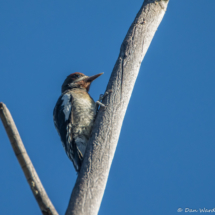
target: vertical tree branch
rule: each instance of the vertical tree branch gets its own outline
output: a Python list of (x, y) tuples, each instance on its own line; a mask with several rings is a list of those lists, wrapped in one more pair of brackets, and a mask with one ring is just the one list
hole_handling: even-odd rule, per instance
[(39, 178), (29, 157), (24, 146), (18, 131), (11, 115), (5, 104), (4, 105), (1, 101), (0, 106), (0, 117), (6, 131), (15, 154), (18, 160), (27, 180), (30, 187), (43, 215), (58, 215), (57, 211), (56, 210), (52, 204)]
[(143, 58), (144, 57), (156, 31), (165, 13), (168, 4), (168, 0), (145, 0), (142, 6), (130, 28), (121, 46), (120, 53), (112, 73), (106, 90), (112, 90), (112, 93), (104, 99), (103, 103), (107, 105), (106, 109), (101, 108), (97, 116), (93, 129), (92, 136), (89, 141), (84, 158), (81, 170), (79, 174), (74, 188), (72, 192), (66, 215), (95, 215), (98, 213), (107, 181), (110, 168), (117, 144), (123, 120), (130, 98)]

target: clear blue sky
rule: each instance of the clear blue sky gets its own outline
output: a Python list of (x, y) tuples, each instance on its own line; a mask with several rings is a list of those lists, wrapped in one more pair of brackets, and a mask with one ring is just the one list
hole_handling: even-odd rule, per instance
[[(215, 207), (215, 175), (214, 171), (215, 163), (215, 114), (214, 110), (215, 102), (215, 39), (215, 12), (215, 1), (192, 1), (170, 0), (168, 9), (143, 61), (124, 121), (120, 137), (99, 214), (104, 215), (128, 215), (135, 214), (162, 215), (184, 214), (176, 212), (178, 208), (189, 208), (193, 209), (206, 208), (210, 209)], [(44, 1), (40, 0), (24, 1), (7, 0), (0, 3), (0, 101), (4, 102), (11, 111), (27, 150), (48, 194), (59, 213), (64, 215), (76, 177), (76, 173), (71, 162), (66, 155), (54, 126), (52, 115), (54, 106), (60, 94), (61, 85), (67, 75), (76, 71), (91, 75), (104, 72), (102, 76), (93, 83), (90, 93), (95, 100), (104, 92), (114, 65), (119, 53), (120, 46), (130, 25), (133, 21), (144, 0), (72, 1)], [(40, 211), (13, 152), (3, 127), (0, 122), (0, 213), (10, 215), (18, 214), (29, 215), (38, 215)]]

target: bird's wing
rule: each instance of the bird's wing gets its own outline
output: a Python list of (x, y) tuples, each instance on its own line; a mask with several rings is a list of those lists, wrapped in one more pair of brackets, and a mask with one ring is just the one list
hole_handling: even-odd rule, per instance
[(64, 93), (66, 94), (61, 95), (56, 104), (55, 109), (54, 107), (53, 117), (55, 126), (61, 138), (62, 143), (67, 155), (73, 163), (76, 170), (77, 171), (79, 171), (81, 164), (82, 157), (80, 157), (79, 152), (72, 136), (73, 116), (72, 99), (72, 95), (68, 93)]

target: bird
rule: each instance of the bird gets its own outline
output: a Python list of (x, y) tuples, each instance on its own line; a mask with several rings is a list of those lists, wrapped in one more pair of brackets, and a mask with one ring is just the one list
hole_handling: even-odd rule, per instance
[[(57, 101), (53, 112), (53, 116), (54, 124), (56, 128), (61, 139), (62, 144), (65, 150), (67, 155), (72, 162), (76, 171), (79, 172), (83, 161), (83, 159), (87, 145), (87, 143), (91, 135), (91, 132), (98, 109), (98, 105), (102, 105), (100, 101), (95, 102), (89, 94), (88, 92), (90, 88), (92, 82), (104, 73), (100, 73), (89, 77), (80, 72), (76, 72), (69, 75), (65, 80), (61, 88), (61, 95)], [(100, 100), (102, 99), (102, 95), (100, 95)]]

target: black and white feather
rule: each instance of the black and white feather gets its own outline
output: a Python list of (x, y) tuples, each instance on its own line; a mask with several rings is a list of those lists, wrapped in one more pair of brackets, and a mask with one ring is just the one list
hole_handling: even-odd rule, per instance
[(58, 100), (56, 105), (54, 109), (53, 117), (55, 126), (59, 134), (64, 148), (68, 156), (73, 163), (75, 168), (78, 173), (81, 167), (88, 141), (90, 137), (92, 128), (96, 114), (98, 105), (94, 101), (88, 93), (91, 83), (97, 78), (103, 74), (103, 73), (88, 77), (82, 73), (75, 72), (77, 73), (70, 74), (65, 80), (62, 86), (61, 90), (62, 94)]
[(75, 168), (78, 173), (82, 163), (88, 140), (90, 136), (92, 127), (96, 113), (96, 104), (86, 91), (82, 89), (75, 88), (66, 92), (62, 94), (58, 100), (53, 113), (54, 123), (57, 130), (61, 138), (62, 143), (67, 155), (73, 163)]

